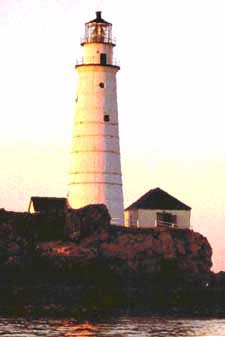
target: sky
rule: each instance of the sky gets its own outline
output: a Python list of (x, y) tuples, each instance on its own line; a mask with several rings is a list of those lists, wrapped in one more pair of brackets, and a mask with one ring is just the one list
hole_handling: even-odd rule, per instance
[(101, 0), (0, 0), (0, 157), (0, 209), (27, 211), (31, 195), (50, 196), (66, 196), (72, 128), (76, 90), (76, 73), (74, 67), (76, 61), (82, 54), (80, 39), (84, 31), (84, 23), (95, 18), (95, 10), (102, 10), (102, 17), (113, 24), (113, 33), (116, 38), (115, 56), (120, 62), (121, 69), (117, 76), (121, 155), (125, 207), (152, 188), (160, 187), (192, 207), (191, 225), (193, 229), (205, 235), (213, 248), (213, 271), (225, 270), (225, 140), (224, 123), (225, 101), (225, 46), (224, 42), (225, 28), (225, 0), (143, 0), (135, 1)]

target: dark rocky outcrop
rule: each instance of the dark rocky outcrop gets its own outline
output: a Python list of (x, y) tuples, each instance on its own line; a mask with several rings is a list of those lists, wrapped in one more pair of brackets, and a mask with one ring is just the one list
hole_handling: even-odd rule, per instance
[(166, 227), (159, 227), (152, 229), (131, 229), (110, 225), (110, 216), (107, 209), (104, 205), (90, 205), (78, 210), (67, 210), (60, 220), (52, 214), (36, 215), (25, 213), (8, 212), (0, 209), (0, 311), (16, 312), (69, 313), (88, 310), (94, 311), (105, 310), (125, 310), (136, 311), (198, 313), (225, 312), (222, 296), (225, 292), (225, 278), (224, 274), (216, 275), (210, 272), (212, 250), (206, 238), (200, 234), (189, 230), (174, 229)]
[(66, 237), (70, 239), (81, 238), (90, 235), (99, 229), (103, 229), (109, 227), (110, 223), (111, 217), (106, 206), (102, 204), (98, 204), (96, 205), (89, 205), (82, 208), (76, 210), (72, 209), (68, 209), (65, 213), (65, 231)]
[[(61, 220), (61, 228), (59, 231), (58, 216), (54, 219), (54, 215), (42, 214), (43, 215), (35, 214), (7, 212), (2, 210), (0, 213), (0, 243), (1, 261), (0, 268), (2, 268), (16, 257), (23, 259), (34, 257), (51, 258), (54, 266), (54, 257), (57, 259), (63, 256), (65, 265), (66, 257), (75, 262), (82, 259), (83, 263), (93, 259), (104, 258), (106, 262), (116, 272), (121, 272), (121, 265), (135, 273), (143, 269), (147, 273), (156, 273), (161, 271), (164, 264), (169, 261), (176, 265), (177, 272), (188, 273), (209, 273), (212, 265), (211, 260), (212, 250), (206, 238), (200, 234), (189, 230), (174, 229), (167, 227), (159, 227), (151, 229), (134, 229), (110, 225), (110, 216), (107, 209), (104, 205), (91, 205), (77, 210), (69, 209)], [(120, 267), (112, 262), (114, 260), (120, 261)], [(52, 233), (48, 232), (51, 228)]]

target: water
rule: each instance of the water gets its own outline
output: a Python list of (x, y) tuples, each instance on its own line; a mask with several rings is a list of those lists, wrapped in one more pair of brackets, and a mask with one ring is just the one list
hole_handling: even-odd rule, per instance
[(79, 323), (75, 320), (47, 320), (43, 319), (39, 320), (18, 319), (8, 319), (0, 318), (0, 336), (7, 337), (41, 337), (45, 336), (52, 337), (115, 337), (147, 337), (152, 336), (156, 337), (183, 336), (225, 336), (225, 319), (174, 319), (152, 318), (133, 318), (121, 318), (93, 323), (87, 322)]

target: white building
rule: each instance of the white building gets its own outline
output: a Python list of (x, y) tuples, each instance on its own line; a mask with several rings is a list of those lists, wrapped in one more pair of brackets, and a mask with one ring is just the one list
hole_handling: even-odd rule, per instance
[(81, 42), (83, 49), (83, 58), (76, 64), (77, 76), (77, 90), (73, 131), (72, 150), (68, 197), (71, 207), (75, 208), (79, 208), (89, 204), (94, 204), (103, 203), (108, 207), (112, 220), (112, 224), (124, 225), (124, 213), (120, 154), (117, 103), (117, 90), (116, 75), (119, 68), (118, 64), (113, 58), (113, 49), (115, 42), (112, 36), (112, 25), (101, 17), (101, 12), (97, 12), (95, 19), (85, 24), (85, 35)]
[(191, 208), (180, 201), (159, 188), (151, 190), (145, 194), (140, 198), (125, 209), (125, 227), (138, 227), (147, 228), (154, 227), (162, 225), (176, 227), (184, 229), (190, 227)]

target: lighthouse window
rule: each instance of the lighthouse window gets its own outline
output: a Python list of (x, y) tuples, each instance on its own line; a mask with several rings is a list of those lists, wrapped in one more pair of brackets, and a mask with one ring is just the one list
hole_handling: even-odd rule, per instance
[(110, 116), (108, 115), (104, 115), (104, 121), (106, 122), (110, 121)]
[(100, 64), (105, 65), (106, 65), (107, 61), (107, 55), (105, 53), (101, 53), (100, 56)]
[(99, 85), (100, 88), (104, 88), (104, 83), (102, 82), (100, 82)]

